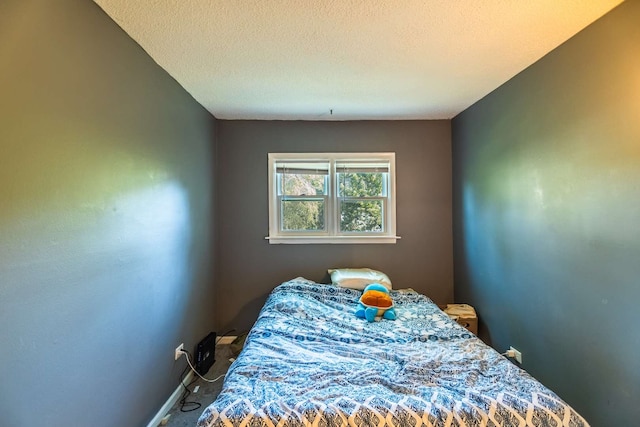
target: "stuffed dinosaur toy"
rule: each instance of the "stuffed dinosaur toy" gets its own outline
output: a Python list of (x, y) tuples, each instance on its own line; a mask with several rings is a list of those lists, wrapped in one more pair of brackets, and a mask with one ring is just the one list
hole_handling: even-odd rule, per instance
[(360, 299), (355, 314), (357, 317), (366, 319), (369, 323), (375, 321), (376, 317), (379, 316), (385, 319), (392, 320), (396, 320), (396, 314), (392, 300), (388, 289), (380, 284), (374, 283), (365, 287), (363, 294)]

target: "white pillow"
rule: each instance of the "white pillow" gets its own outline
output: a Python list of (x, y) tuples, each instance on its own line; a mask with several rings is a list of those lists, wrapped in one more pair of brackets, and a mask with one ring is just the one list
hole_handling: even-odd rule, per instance
[(377, 283), (381, 284), (391, 291), (392, 287), (392, 284), (389, 278), (386, 274), (379, 271), (368, 268), (341, 268), (337, 269), (329, 269), (328, 272), (331, 277), (332, 283), (341, 287), (362, 290), (368, 285), (373, 283)]

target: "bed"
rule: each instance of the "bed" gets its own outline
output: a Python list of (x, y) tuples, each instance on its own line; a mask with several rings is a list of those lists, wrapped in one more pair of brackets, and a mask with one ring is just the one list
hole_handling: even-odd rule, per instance
[(201, 415), (197, 427), (243, 426), (588, 426), (586, 421), (554, 393), (449, 318), (427, 297), (409, 289), (391, 291), (398, 319), (368, 322), (355, 316), (354, 312), (362, 291), (297, 278), (277, 286), (269, 296), (246, 341), (243, 351), (229, 369), (219, 396)]

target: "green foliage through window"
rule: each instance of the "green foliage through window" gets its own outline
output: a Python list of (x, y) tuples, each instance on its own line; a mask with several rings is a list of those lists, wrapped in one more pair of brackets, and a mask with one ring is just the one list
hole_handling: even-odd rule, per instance
[(383, 232), (383, 216), (382, 201), (378, 200), (371, 201), (344, 201), (341, 203), (340, 216), (340, 232)]
[(361, 243), (395, 243), (395, 154), (389, 153), (269, 153), (270, 187), (270, 210), (269, 237), (270, 243), (293, 243), (297, 238), (302, 243)]
[(383, 173), (338, 173), (339, 193), (339, 197), (374, 197), (383, 195)]
[(282, 229), (288, 231), (322, 231), (324, 228), (324, 200), (318, 200), (296, 199), (290, 200), (286, 199), (282, 201)]
[(284, 173), (282, 175), (283, 195), (290, 195), (306, 196), (317, 195), (322, 195), (326, 194), (325, 186), (326, 184), (326, 175), (306, 174), (298, 174)]

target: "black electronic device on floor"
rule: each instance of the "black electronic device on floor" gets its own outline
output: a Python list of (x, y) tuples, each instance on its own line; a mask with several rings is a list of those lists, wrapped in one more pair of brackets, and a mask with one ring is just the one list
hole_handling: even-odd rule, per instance
[(216, 332), (211, 332), (201, 341), (197, 345), (195, 355), (196, 371), (201, 375), (205, 375), (214, 363), (215, 361)]

